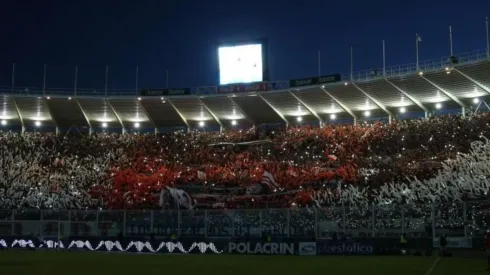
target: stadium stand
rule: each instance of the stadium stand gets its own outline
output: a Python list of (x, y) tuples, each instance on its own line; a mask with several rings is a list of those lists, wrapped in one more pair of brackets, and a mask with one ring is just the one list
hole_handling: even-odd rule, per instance
[[(378, 203), (409, 203), (458, 199), (477, 199), (484, 195), (459, 190), (447, 197), (435, 190), (421, 190), (412, 177), (422, 180), (429, 180), (441, 170), (443, 160), (457, 159), (458, 154), (469, 154), (471, 144), (490, 134), (488, 127), (490, 115), (482, 112), (465, 118), (461, 116), (442, 116), (416, 120), (394, 121), (390, 124), (332, 125), (323, 127), (303, 126), (260, 133), (255, 130), (218, 133), (188, 133), (179, 132), (164, 134), (95, 134), (91, 135), (42, 133), (1, 133), (2, 193), (0, 204), (3, 208), (84, 208), (137, 209), (179, 205), (185, 208), (288, 207), (292, 205), (333, 204), (345, 197), (343, 201), (350, 205), (364, 204), (374, 201)], [(360, 193), (360, 186), (370, 186), (374, 191), (365, 190)], [(406, 196), (399, 195), (409, 192)]]
[[(485, 112), (490, 91), (490, 63), (485, 60), (452, 67), (380, 77), (276, 91), (220, 95), (200, 95), (153, 97), (108, 97), (28, 91), (10, 93), (1, 95), (0, 174), (0, 209), (19, 209), (15, 212), (6, 211), (5, 220), (12, 214), (17, 219), (33, 219), (25, 209), (47, 209), (42, 215), (49, 220), (50, 210), (73, 209), (126, 209), (124, 220), (137, 220), (142, 209), (192, 210), (215, 209), (219, 212), (199, 212), (207, 225), (215, 229), (226, 227), (223, 223), (255, 223), (269, 218), (289, 223), (287, 232), (296, 232), (300, 235), (321, 234), (335, 228), (387, 228), (402, 226), (425, 228), (428, 217), (444, 216), (441, 227), (466, 228), (467, 217), (486, 217), (485, 206), (478, 201), (487, 199), (490, 156), (489, 130), (490, 114)], [(197, 212), (181, 212), (176, 222), (196, 229)], [(97, 212), (96, 219), (119, 220), (122, 212), (115, 211), (107, 217)], [(151, 220), (165, 221), (171, 211), (151, 216)], [(86, 219), (88, 214), (73, 212), (71, 219)], [(222, 209), (237, 209), (232, 220)], [(259, 215), (241, 210), (260, 208)], [(444, 209), (433, 209), (432, 203), (445, 205)], [(393, 217), (400, 219), (400, 215), (408, 219), (401, 222), (394, 222)], [(467, 213), (469, 205), (474, 205), (471, 215)], [(376, 219), (371, 205), (376, 205)], [(277, 208), (296, 209), (287, 212)], [(448, 109), (454, 114), (446, 115)]]
[[(450, 200), (441, 194), (434, 195), (435, 190), (401, 195), (416, 188), (416, 180), (428, 180), (441, 171), (443, 161), (456, 158), (459, 153), (468, 153), (472, 143), (487, 136), (488, 115), (479, 113), (485, 108), (490, 91), (489, 62), (485, 60), (423, 72), (336, 83), (288, 90), (254, 93), (201, 96), (139, 97), (100, 97), (48, 95), (34, 95), (26, 92), (2, 95), (2, 129), (20, 129), (21, 134), (6, 131), (2, 133), (2, 194), (1, 208), (108, 208), (113, 209), (175, 207), (190, 208), (239, 208), (282, 207), (313, 205), (387, 203), (407, 203)], [(153, 128), (156, 133), (173, 128), (173, 133), (124, 135), (130, 132), (138, 133)], [(461, 199), (480, 199), (482, 194), (469, 194), (460, 190), (457, 197)], [(442, 110), (454, 109), (460, 114), (444, 116)], [(275, 123), (280, 126), (265, 128), (260, 125)], [(423, 119), (414, 119), (411, 113), (422, 114)], [(57, 134), (41, 132), (55, 128)], [(220, 133), (200, 131), (215, 128)], [(123, 135), (114, 133), (114, 129), (122, 131)], [(399, 189), (404, 184), (406, 190)]]

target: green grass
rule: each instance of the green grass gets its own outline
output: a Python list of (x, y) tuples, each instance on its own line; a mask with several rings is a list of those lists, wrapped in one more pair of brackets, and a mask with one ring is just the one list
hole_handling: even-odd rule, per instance
[[(425, 275), (433, 264), (436, 258), (430, 257), (390, 257), (364, 256), (356, 257), (328, 256), (264, 256), (242, 255), (193, 255), (137, 254), (86, 252), (51, 252), (11, 251), (0, 251), (0, 274), (31, 275), (76, 275), (80, 274), (93, 275), (127, 275), (164, 274), (181, 275), (196, 274), (225, 275), (229, 274), (238, 275), (296, 275), (309, 274), (348, 275), (352, 274), (369, 275)], [(437, 264), (431, 275), (466, 275), (489, 274), (486, 270), (487, 264), (485, 258), (477, 259), (442, 258)]]

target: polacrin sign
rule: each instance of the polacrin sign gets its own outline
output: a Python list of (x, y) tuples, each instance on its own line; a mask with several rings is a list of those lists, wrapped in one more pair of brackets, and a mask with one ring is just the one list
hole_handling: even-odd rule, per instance
[(254, 243), (248, 242), (246, 243), (229, 243), (228, 248), (229, 253), (250, 254), (254, 254), (287, 255), (294, 255), (295, 251), (294, 243)]

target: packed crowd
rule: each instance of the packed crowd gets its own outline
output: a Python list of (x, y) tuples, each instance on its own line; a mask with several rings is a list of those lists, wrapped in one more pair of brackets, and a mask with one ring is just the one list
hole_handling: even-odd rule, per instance
[(490, 113), (484, 113), (468, 117), (452, 116), (433, 117), (428, 119), (395, 121), (391, 124), (335, 125), (318, 128), (306, 126), (293, 128), (262, 131), (258, 129), (236, 130), (223, 133), (206, 133), (128, 134), (124, 135), (103, 133), (90, 135), (41, 133), (16, 133), (4, 132), (0, 134), (0, 208), (93, 208), (130, 209), (173, 207), (196, 208), (233, 208), (315, 206), (338, 204), (359, 205), (371, 203), (381, 204), (467, 200), (485, 198), (489, 187), (486, 180), (490, 173), (490, 144), (484, 138), (490, 136)]

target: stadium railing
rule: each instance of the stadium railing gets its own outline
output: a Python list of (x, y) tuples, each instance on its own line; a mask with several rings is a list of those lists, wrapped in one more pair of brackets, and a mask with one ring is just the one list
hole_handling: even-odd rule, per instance
[(152, 233), (159, 237), (174, 234), (180, 237), (229, 238), (244, 236), (259, 237), (263, 232), (278, 237), (307, 237), (319, 239), (332, 237), (332, 233), (360, 237), (394, 238), (404, 233), (414, 238), (434, 238), (441, 235), (464, 237), (480, 236), (487, 228), (486, 224), (490, 202), (477, 202), (425, 205), (384, 205), (361, 208), (352, 206), (321, 208), (261, 209), (217, 210), (13, 210), (0, 210), (0, 236), (23, 236), (31, 234), (39, 234), (43, 236), (116, 236), (120, 234), (127, 236), (147, 236)]
[[(355, 71), (350, 74), (342, 74), (342, 80), (347, 81), (367, 81), (379, 78), (401, 77), (415, 74), (419, 71), (428, 72), (442, 70), (448, 67), (466, 65), (475, 63), (490, 59), (486, 49), (455, 54), (456, 61), (449, 56), (445, 56), (435, 59), (419, 61), (418, 69), (416, 63), (389, 66), (385, 68), (385, 75), (383, 75), (383, 68), (372, 68), (367, 70)], [(94, 88), (55, 88), (27, 87), (20, 85), (13, 86), (0, 86), (0, 93), (9, 93), (24, 96), (41, 96), (45, 95), (56, 96), (97, 97), (134, 97), (139, 95), (139, 91), (146, 88), (118, 89)], [(198, 95), (216, 95), (218, 92), (218, 86), (204, 86), (191, 89), (191, 94)], [(289, 81), (271, 81), (266, 82), (268, 91), (289, 89)]]

